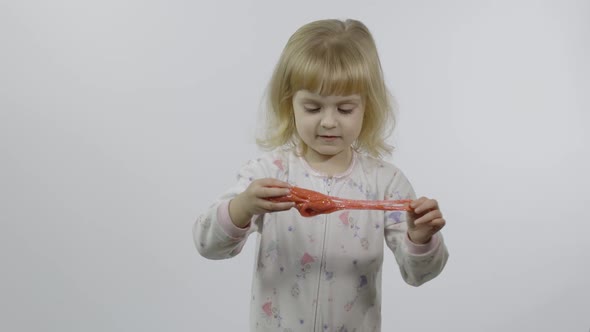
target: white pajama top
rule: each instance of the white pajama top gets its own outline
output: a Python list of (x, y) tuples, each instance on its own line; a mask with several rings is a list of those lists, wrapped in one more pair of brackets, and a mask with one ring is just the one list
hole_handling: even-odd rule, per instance
[(296, 209), (255, 216), (247, 228), (239, 228), (232, 223), (228, 210), (229, 200), (244, 191), (253, 180), (263, 178), (275, 178), (299, 187), (347, 199), (374, 200), (393, 199), (415, 199), (413, 188), (402, 172), (390, 163), (355, 152), (350, 167), (341, 174), (327, 176), (315, 170), (292, 150), (278, 149), (249, 162), (239, 171), (236, 185), (220, 197), (194, 224), (193, 232), (196, 248), (202, 256), (211, 259), (225, 259), (238, 255), (251, 233), (256, 235), (256, 249), (253, 275), (250, 314), (250, 331), (311, 332), (342, 332), (381, 331), (381, 271), (384, 254), (384, 243), (393, 252), (403, 278), (409, 285), (418, 286), (436, 277), (442, 270), (448, 258), (448, 253), (441, 234), (437, 233), (428, 244), (420, 245), (412, 243), (407, 236), (406, 211), (344, 210), (307, 218), (300, 215)]

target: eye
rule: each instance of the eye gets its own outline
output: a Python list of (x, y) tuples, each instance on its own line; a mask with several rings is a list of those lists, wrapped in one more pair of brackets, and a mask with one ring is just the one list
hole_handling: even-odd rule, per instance
[(357, 105), (352, 103), (343, 103), (338, 106), (338, 111), (342, 114), (350, 114), (354, 112), (354, 111), (357, 107)]
[(306, 107), (304, 108), (307, 113), (318, 113), (320, 110), (320, 108), (318, 107)]
[(338, 111), (343, 114), (351, 114), (354, 110), (354, 108), (338, 108)]

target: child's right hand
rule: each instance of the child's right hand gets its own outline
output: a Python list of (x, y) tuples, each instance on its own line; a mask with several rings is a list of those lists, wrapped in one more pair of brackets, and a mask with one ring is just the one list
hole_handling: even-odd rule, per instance
[(266, 198), (283, 196), (289, 194), (291, 186), (287, 183), (276, 179), (268, 178), (253, 180), (246, 190), (232, 199), (229, 204), (229, 210), (230, 218), (236, 226), (243, 228), (247, 226), (253, 216), (270, 212), (289, 210), (296, 205), (292, 202), (271, 202)]

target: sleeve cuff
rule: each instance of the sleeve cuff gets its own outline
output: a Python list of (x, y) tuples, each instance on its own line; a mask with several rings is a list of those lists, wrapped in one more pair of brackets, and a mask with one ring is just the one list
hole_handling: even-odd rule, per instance
[(440, 241), (440, 237), (439, 233), (434, 234), (429, 242), (424, 244), (417, 244), (411, 241), (407, 232), (404, 241), (409, 253), (415, 255), (423, 255), (428, 253), (436, 249), (439, 245)]
[(247, 233), (250, 228), (250, 224), (244, 228), (237, 227), (232, 221), (229, 212), (229, 200), (223, 202), (218, 206), (217, 213), (217, 219), (219, 224), (225, 233), (230, 237), (234, 239), (240, 239), (244, 237)]

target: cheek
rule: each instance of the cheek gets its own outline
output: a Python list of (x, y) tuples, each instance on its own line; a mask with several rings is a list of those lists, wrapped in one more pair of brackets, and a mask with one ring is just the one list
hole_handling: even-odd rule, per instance
[(304, 137), (306, 136), (306, 127), (304, 123), (305, 121), (299, 117), (295, 117), (295, 129), (298, 136), (303, 138)]
[(295, 114), (295, 125), (298, 131), (301, 129), (303, 125), (301, 117), (297, 116), (297, 114)]
[(313, 119), (310, 119), (310, 117), (300, 116), (295, 116), (295, 124), (298, 132), (307, 132), (313, 129)]
[(364, 112), (359, 115), (357, 120), (358, 132), (359, 134), (362, 130), (364, 117)]
[(360, 133), (362, 129), (363, 123), (363, 118), (364, 117), (360, 116), (354, 119), (350, 119), (352, 120), (349, 124), (350, 132), (355, 134), (358, 136)]

